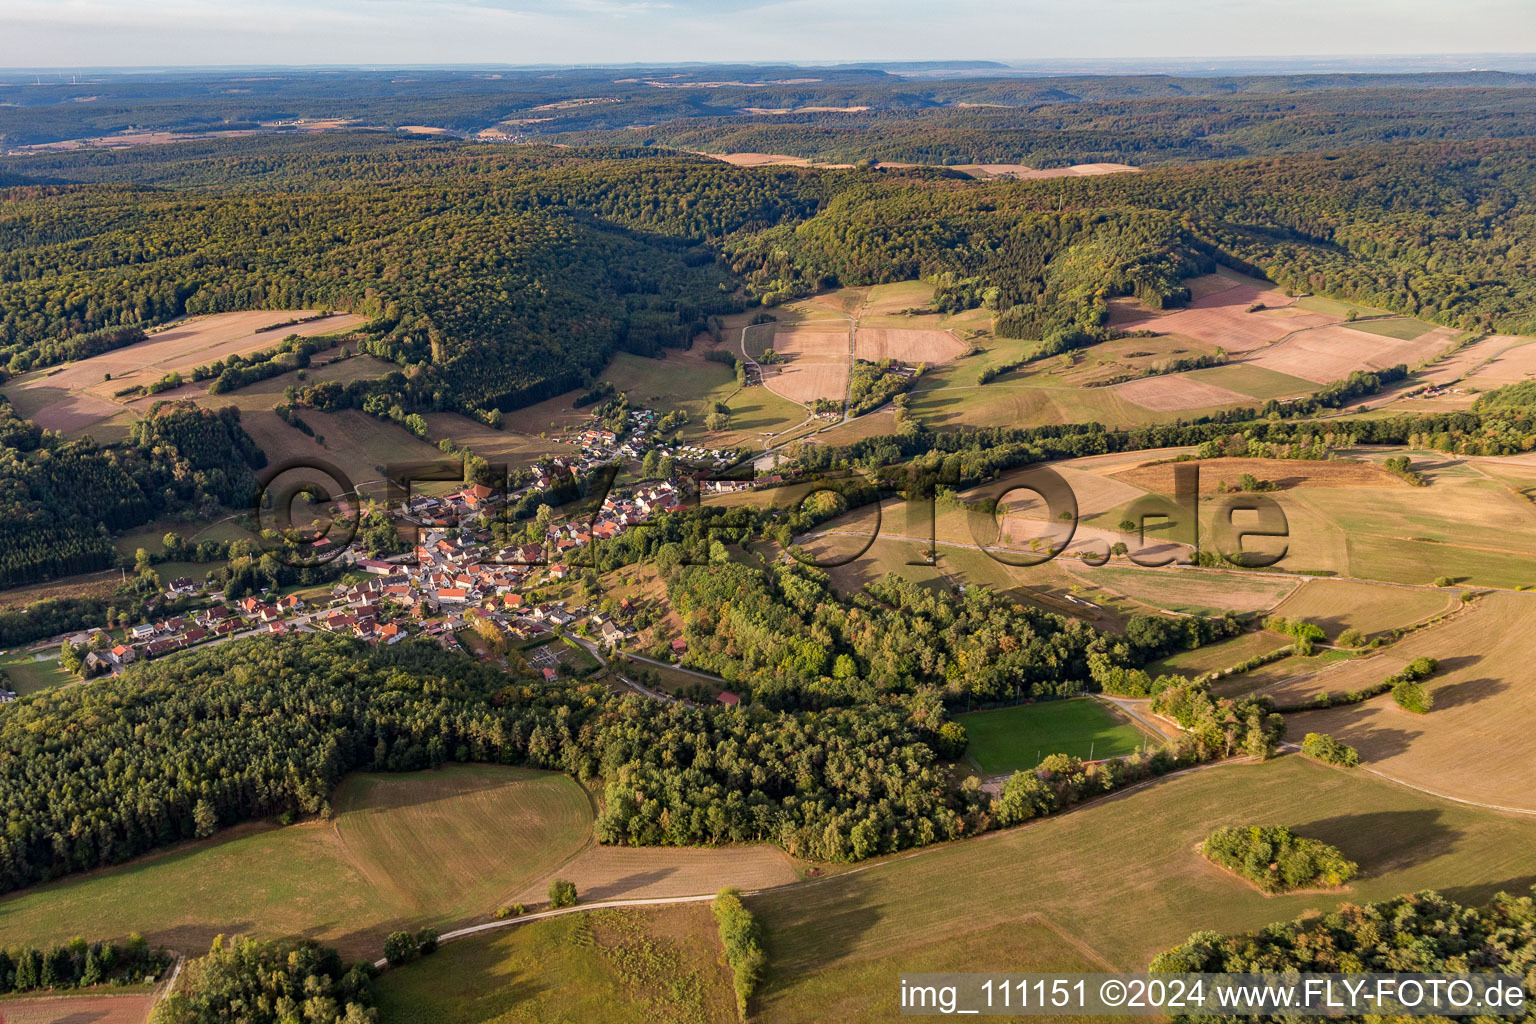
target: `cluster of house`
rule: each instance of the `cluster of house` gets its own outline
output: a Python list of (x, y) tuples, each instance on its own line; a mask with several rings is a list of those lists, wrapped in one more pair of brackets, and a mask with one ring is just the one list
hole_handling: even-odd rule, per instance
[[(177, 615), (129, 627), (124, 642), (117, 642), (103, 630), (98, 628), (73, 635), (67, 641), (78, 649), (85, 649), (82, 664), (88, 675), (116, 672), (140, 658), (154, 658), (222, 637), (262, 629), (271, 634), (281, 634), (287, 631), (286, 618), (304, 610), (304, 601), (295, 595), (269, 601), (262, 597), (248, 596), (230, 605), (220, 604), (186, 615)], [(105, 636), (107, 640), (99, 641), (97, 636)]]

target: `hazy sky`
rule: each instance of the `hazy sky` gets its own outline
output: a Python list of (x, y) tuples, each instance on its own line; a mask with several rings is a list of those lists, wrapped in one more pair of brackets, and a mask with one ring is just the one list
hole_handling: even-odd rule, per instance
[(262, 4), (232, 0), (0, 0), (0, 66), (62, 68), (94, 66), (296, 63), (562, 63), (699, 60), (842, 60), (972, 58), (1247, 56), (1251, 55), (1536, 52), (1536, 4), (1531, 0), (927, 0), (334, 0), (278, 0)]

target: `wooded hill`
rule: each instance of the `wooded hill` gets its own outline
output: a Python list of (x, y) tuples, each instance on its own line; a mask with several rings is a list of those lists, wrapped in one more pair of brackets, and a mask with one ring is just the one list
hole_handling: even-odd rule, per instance
[(1536, 173), (1518, 143), (1413, 144), (1348, 152), (1025, 183), (960, 181), (937, 171), (746, 169), (651, 151), (587, 151), (371, 141), (373, 136), (328, 135), (111, 154), (49, 155), (42, 164), (52, 177), (122, 175), (156, 180), (157, 188), (112, 184), (23, 187), (0, 191), (0, 352), (15, 373), (88, 333), (158, 322), (186, 313), (311, 306), (349, 308), (373, 317), (361, 347), (408, 370), (406, 403), (418, 408), (514, 408), (582, 384), (621, 349), (644, 354), (689, 342), (715, 313), (841, 285), (923, 278), (937, 283), (939, 308), (990, 307), (1002, 335), (1044, 338), (1067, 348), (1106, 334), (1107, 298), (1133, 293), (1155, 307), (1187, 300), (1180, 278), (1222, 264), (1267, 275), (1285, 288), (1322, 292), (1468, 329), (1536, 330), (1536, 257), (1528, 248)]

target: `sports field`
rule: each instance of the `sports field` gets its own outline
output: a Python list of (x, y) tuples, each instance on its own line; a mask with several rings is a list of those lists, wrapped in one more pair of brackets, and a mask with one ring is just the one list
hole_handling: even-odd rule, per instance
[(314, 936), (353, 956), (376, 956), (385, 933), (398, 927), (447, 927), (489, 912), (579, 850), (588, 839), (593, 812), (585, 792), (566, 776), (499, 766), (453, 766), (437, 771), (395, 775), (353, 775), (334, 795), (335, 819), (278, 828), (256, 824), (229, 829), (211, 840), (188, 844), (122, 865), (31, 889), (0, 899), (0, 944), (62, 942), (77, 934), (117, 939), (133, 931), (176, 949), (201, 950), (219, 933)]
[(376, 984), (381, 1024), (482, 1024), (520, 1022), (603, 1024), (735, 1024), (737, 1017), (730, 973), (723, 965), (720, 942), (708, 903), (653, 908), (600, 910), (533, 922), (445, 943), (434, 955), (386, 972)]
[(1041, 702), (956, 716), (956, 720), (966, 728), (969, 745), (966, 753), (990, 776), (1034, 767), (1045, 757), (1058, 752), (1086, 759), (1100, 759), (1133, 753), (1150, 740), (1149, 734), (1132, 721), (1093, 698)]
[[(1536, 878), (1536, 819), (1503, 815), (1429, 797), (1359, 772), (1348, 773), (1289, 755), (1267, 763), (1216, 766), (1157, 781), (1012, 830), (889, 859), (860, 870), (749, 898), (766, 927), (771, 968), (758, 1000), (761, 1021), (887, 1021), (897, 1014), (895, 976), (918, 965), (978, 970), (1078, 970), (1098, 959), (1116, 970), (1143, 970), (1154, 954), (1181, 942), (1194, 930), (1246, 931), (1312, 911), (1434, 887), (1463, 902), (1481, 902), (1498, 890), (1524, 892)], [(1363, 869), (1346, 894), (1303, 893), (1269, 898), (1202, 859), (1195, 847), (1215, 827), (1258, 822), (1280, 824), (1337, 846)], [(1016, 961), (1007, 937), (1027, 914), (1047, 923), (1061, 940), (1027, 944)], [(956, 960), (945, 951), (953, 945), (963, 952)]]

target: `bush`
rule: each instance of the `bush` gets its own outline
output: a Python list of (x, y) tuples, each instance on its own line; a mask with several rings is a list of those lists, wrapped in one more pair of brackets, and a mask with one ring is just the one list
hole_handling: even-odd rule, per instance
[(561, 908), (575, 906), (577, 902), (577, 892), (574, 883), (561, 879), (556, 879), (550, 883), (548, 891), (549, 900), (553, 908)]
[(415, 940), (417, 944), (418, 953), (423, 956), (430, 955), (437, 950), (439, 943), (439, 935), (437, 931), (431, 928), (423, 928), (416, 935)]
[(1326, 763), (1348, 767), (1359, 766), (1359, 756), (1356, 749), (1341, 742), (1330, 735), (1319, 733), (1307, 733), (1302, 744), (1302, 751), (1304, 755)]
[(1208, 860), (1235, 872), (1252, 882), (1265, 892), (1276, 893), (1314, 886), (1330, 887), (1342, 885), (1357, 873), (1358, 865), (1346, 859), (1337, 848), (1317, 840), (1301, 837), (1280, 826), (1237, 826), (1215, 830), (1202, 845), (1201, 852)]
[(1363, 646), (1365, 642), (1365, 635), (1359, 630), (1352, 627), (1341, 632), (1337, 640), (1337, 646), (1348, 648), (1357, 648)]
[(1411, 712), (1421, 714), (1427, 713), (1433, 707), (1433, 696), (1422, 683), (1411, 679), (1402, 679), (1393, 685), (1391, 692), (1394, 700), (1399, 706)]
[(742, 1018), (746, 1019), (748, 1003), (762, 975), (766, 962), (766, 956), (762, 948), (760, 925), (742, 902), (738, 888), (728, 888), (720, 890), (712, 905), (727, 963), (732, 969), (738, 1012)]

